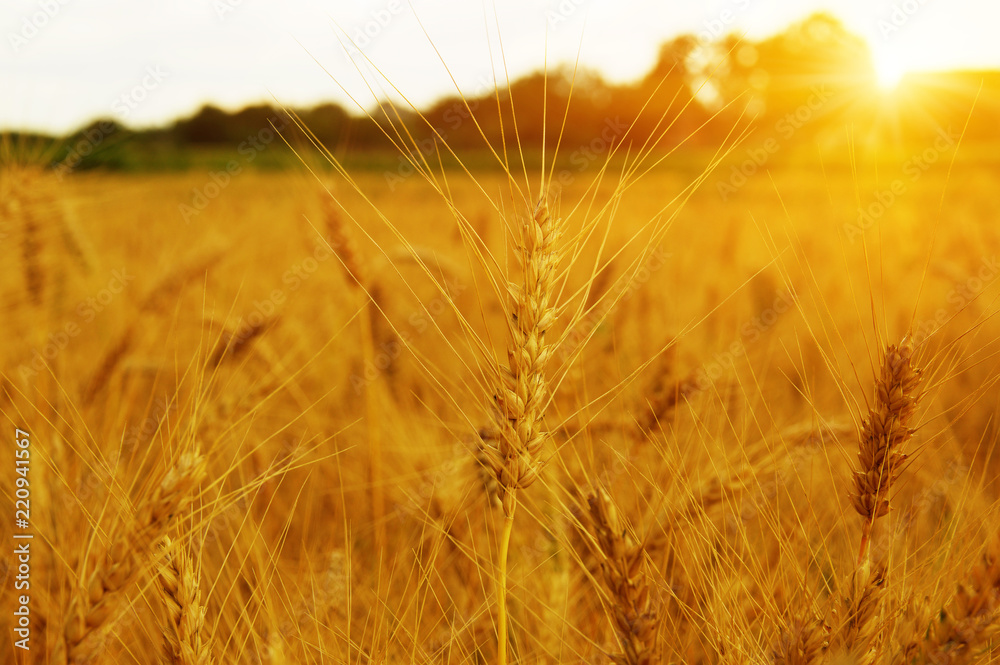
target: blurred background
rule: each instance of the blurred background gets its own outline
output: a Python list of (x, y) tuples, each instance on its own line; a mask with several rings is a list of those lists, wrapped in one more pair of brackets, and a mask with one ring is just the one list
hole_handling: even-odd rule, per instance
[[(747, 123), (762, 138), (775, 137), (766, 161), (774, 164), (796, 159), (796, 145), (843, 161), (846, 147), (900, 159), (946, 130), (965, 128), (966, 156), (990, 156), (1000, 88), (1000, 46), (991, 32), (1000, 8), (985, 2), (800, 2), (772, 0), (723, 0), (705, 3), (591, 0), (521, 0), (501, 3), (383, 0), (343, 3), (296, 0), (279, 4), (253, 0), (190, 0), (153, 7), (122, 1), (18, 0), (6, 3), (0, 22), (5, 44), (0, 51), (0, 128), (32, 143), (50, 164), (77, 171), (97, 167), (131, 170), (224, 166), (235, 147), (292, 110), (321, 143), (339, 156), (365, 163), (382, 153), (395, 160), (398, 152), (376, 124), (390, 102), (417, 140), (439, 136), (457, 151), (474, 151), (498, 144), (504, 115), (517, 117), (520, 143), (538, 147), (546, 125), (549, 145), (586, 146), (599, 136), (634, 145), (717, 147), (739, 122)], [(293, 163), (280, 141), (260, 156), (259, 167)], [(509, 104), (488, 103), (510, 82)], [(479, 122), (462, 122), (468, 115), (463, 96)], [(736, 154), (736, 165), (754, 155)]]

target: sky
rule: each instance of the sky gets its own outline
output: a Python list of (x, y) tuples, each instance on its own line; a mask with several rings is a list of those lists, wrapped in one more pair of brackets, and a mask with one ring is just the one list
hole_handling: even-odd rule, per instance
[(681, 0), (170, 0), (3, 0), (0, 9), (0, 128), (64, 133), (100, 117), (112, 117), (136, 128), (164, 125), (210, 102), (231, 110), (255, 102), (277, 102), (302, 107), (333, 100), (353, 110), (371, 106), (376, 95), (403, 98), (420, 107), (460, 90), (475, 95), (492, 89), (494, 70), (513, 77), (577, 60), (615, 83), (639, 78), (654, 64), (659, 44), (684, 32), (706, 39), (731, 32), (757, 38), (778, 32), (818, 10), (832, 13), (869, 43), (881, 78), (889, 85), (907, 71), (1000, 68), (1000, 2), (974, 0), (712, 0), (704, 3)]

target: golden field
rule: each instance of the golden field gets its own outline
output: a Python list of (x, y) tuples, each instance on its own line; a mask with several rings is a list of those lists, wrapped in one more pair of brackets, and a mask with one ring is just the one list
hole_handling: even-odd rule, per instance
[[(382, 172), (241, 171), (188, 220), (181, 211), (211, 180), (208, 172), (154, 175), (83, 173), (60, 180), (43, 171), (8, 169), (0, 177), (0, 232), (4, 237), (2, 377), (5, 450), (15, 451), (15, 427), (29, 437), (31, 653), (14, 648), (17, 561), (4, 556), (2, 662), (210, 663), (994, 662), (1000, 603), (996, 438), (1000, 209), (990, 168), (950, 157), (923, 170), (771, 165), (723, 201), (728, 162), (697, 183), (688, 171), (590, 169), (541, 194), (542, 172), (436, 170), (389, 187)], [(851, 505), (865, 437), (895, 450), (889, 514), (867, 521)], [(499, 463), (536, 465), (537, 479), (516, 488), (516, 518), (498, 502), (496, 483), (521, 483), (490, 467)], [(13, 454), (3, 453), (1, 534), (13, 544), (17, 476)], [(497, 386), (523, 384), (539, 417), (515, 416)], [(507, 423), (518, 436), (530, 428), (541, 450), (503, 457)], [(911, 358), (916, 384), (894, 385), (886, 351)], [(553, 244), (521, 235), (543, 227), (538, 201), (550, 207)], [(556, 317), (550, 324), (523, 302), (534, 292)], [(525, 279), (524, 258), (553, 269)], [(897, 434), (870, 434), (879, 417)], [(859, 218), (881, 195), (884, 212)]]

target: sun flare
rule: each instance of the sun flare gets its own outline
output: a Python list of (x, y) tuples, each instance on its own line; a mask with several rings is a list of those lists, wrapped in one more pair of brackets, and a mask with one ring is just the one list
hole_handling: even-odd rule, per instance
[(910, 70), (908, 63), (897, 53), (884, 51), (880, 52), (876, 50), (872, 54), (877, 86), (884, 92), (893, 92)]

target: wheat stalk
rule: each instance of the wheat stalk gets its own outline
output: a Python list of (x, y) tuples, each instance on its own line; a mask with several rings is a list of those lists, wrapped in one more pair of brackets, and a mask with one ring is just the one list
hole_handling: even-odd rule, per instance
[(911, 437), (914, 430), (910, 427), (919, 397), (916, 391), (921, 377), (921, 370), (915, 367), (912, 361), (913, 349), (905, 340), (901, 345), (889, 345), (886, 350), (875, 392), (875, 401), (862, 425), (858, 457), (860, 466), (854, 475), (854, 487), (851, 496), (852, 505), (864, 521), (858, 561), (862, 562), (868, 551), (868, 545), (875, 521), (889, 512), (889, 490), (907, 456), (899, 450)]
[(859, 467), (854, 473), (853, 490), (850, 497), (854, 509), (864, 520), (857, 564), (850, 577), (848, 593), (842, 600), (837, 627), (831, 640), (831, 653), (859, 663), (873, 663), (882, 641), (881, 601), (885, 593), (886, 567), (882, 562), (872, 562), (869, 544), (875, 521), (889, 513), (889, 492), (907, 456), (900, 449), (914, 434), (910, 424), (916, 411), (921, 370), (913, 365), (913, 347), (905, 339), (900, 345), (890, 344), (886, 349), (876, 384), (874, 403), (862, 424), (859, 440)]
[(168, 471), (150, 496), (140, 504), (133, 518), (124, 529), (119, 530), (105, 558), (88, 577), (85, 587), (78, 589), (71, 599), (67, 610), (64, 634), (66, 661), (71, 664), (89, 662), (99, 648), (106, 633), (111, 630), (124, 608), (123, 593), (138, 576), (154, 551), (155, 545), (169, 528), (176, 514), (189, 498), (191, 491), (205, 475), (205, 462), (203, 456), (189, 453), (181, 456), (177, 463)]
[(507, 366), (498, 369), (494, 395), (495, 445), (484, 444), (480, 450), (484, 463), (497, 480), (497, 490), (505, 518), (500, 543), (498, 593), (498, 651), (500, 665), (506, 664), (507, 634), (506, 595), (506, 576), (508, 549), (517, 504), (516, 491), (530, 487), (541, 470), (540, 454), (549, 434), (542, 426), (548, 390), (545, 368), (555, 349), (546, 341), (546, 334), (555, 322), (554, 294), (555, 274), (561, 258), (556, 246), (563, 232), (561, 220), (554, 219), (543, 196), (521, 230), (517, 255), (521, 264), (522, 282), (507, 284), (510, 297), (508, 313), (511, 337), (509, 345)]
[(644, 543), (635, 543), (619, 520), (618, 513), (608, 493), (600, 488), (588, 497), (589, 516), (601, 557), (600, 568), (604, 582), (613, 599), (612, 618), (623, 652), (611, 658), (618, 665), (649, 665), (659, 662), (658, 632), (661, 619), (655, 599), (651, 596), (652, 583), (645, 565), (646, 552)]
[[(359, 320), (362, 357), (365, 368), (374, 366), (373, 318), (375, 306), (371, 296), (372, 290), (366, 275), (360, 253), (358, 252), (349, 229), (340, 213), (339, 205), (329, 196), (323, 196), (322, 201), (328, 242), (340, 261), (350, 285), (360, 301), (361, 313)], [(382, 549), (387, 541), (384, 518), (385, 506), (383, 483), (381, 435), (377, 386), (365, 381), (364, 387), (369, 456), (369, 472), (371, 488), (372, 514), (377, 548)]]

